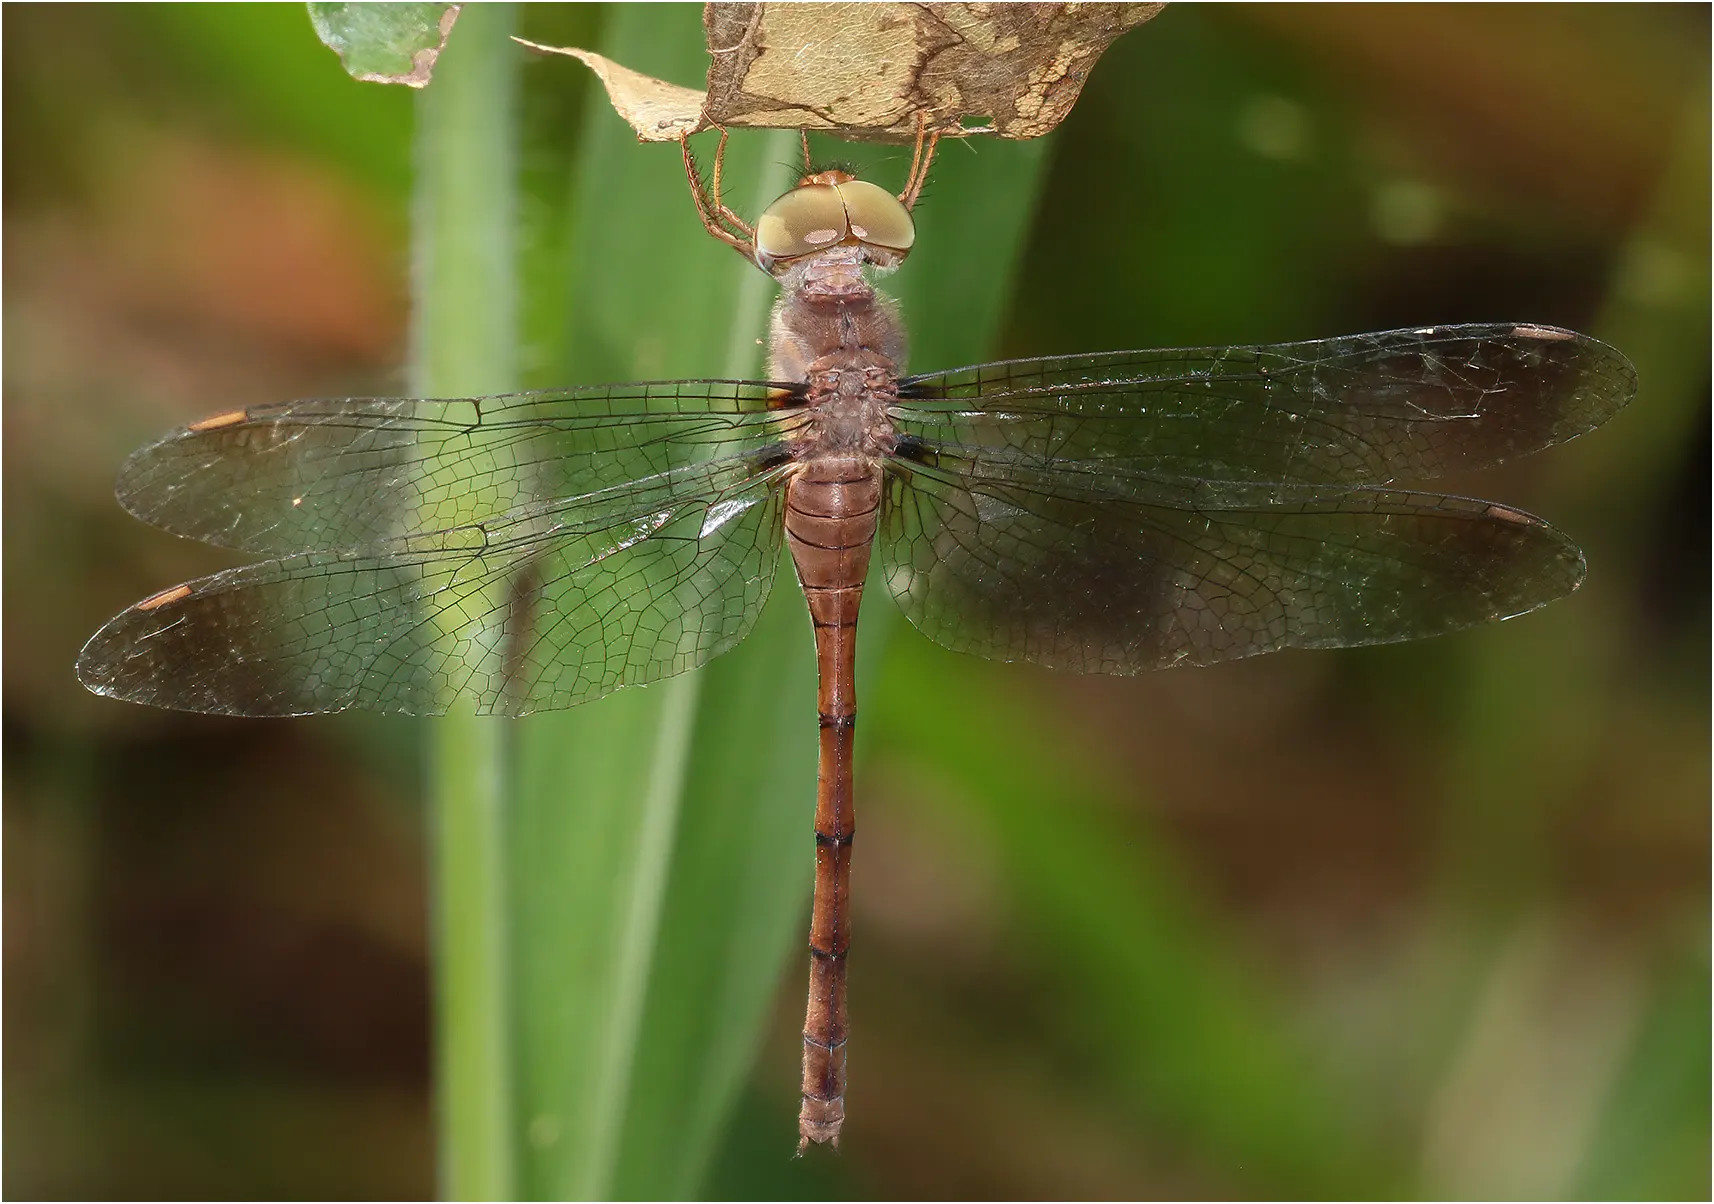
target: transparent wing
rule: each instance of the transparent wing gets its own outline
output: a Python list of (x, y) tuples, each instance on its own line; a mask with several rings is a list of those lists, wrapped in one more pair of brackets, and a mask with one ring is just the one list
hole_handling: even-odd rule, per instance
[(132, 454), (120, 472), (117, 497), (133, 515), (167, 530), (213, 544), (268, 555), (363, 547), (412, 534), (479, 522), (521, 506), (580, 496), (711, 461), (755, 454), (779, 440), (797, 418), (768, 409), (782, 390), (757, 381), (652, 382), (452, 400), (365, 398), (299, 401), (229, 412), (176, 431)]
[(1316, 485), (1376, 485), (1491, 465), (1574, 437), (1603, 423), (1629, 401), (1636, 388), (1635, 370), (1620, 352), (1583, 334), (1539, 325), (1497, 324), (1420, 328), (1268, 346), (1124, 352), (1002, 362), (905, 379), (893, 417), (902, 433), (934, 445), (953, 445), (1039, 468), (1070, 462), (1083, 474)]
[(1581, 553), (1565, 536), (1531, 515), (1481, 501), (1389, 489), (1118, 478), (1075, 464), (1045, 471), (977, 457), (924, 451), (920, 460), (891, 461), (881, 532), (886, 584), (915, 626), (931, 639), (957, 651), (1075, 671), (1126, 674), (1179, 665), (1206, 665), (1282, 649), (1365, 645), (1425, 637), (1523, 613), (1574, 590), (1584, 574)]
[[(221, 573), (162, 592), (113, 618), (85, 646), (77, 664), (80, 680), (97, 693), (169, 708), (238, 715), (293, 715), (353, 708), (416, 714), (440, 714), (465, 698), (480, 712), (518, 715), (585, 702), (617, 689), (687, 671), (737, 644), (750, 629), (776, 574), (782, 525), (778, 459), (760, 455), (689, 466), (566, 499), (526, 505), (484, 520), (372, 542), (353, 550), (307, 552)], [(360, 530), (364, 521), (353, 511), (343, 531)]]

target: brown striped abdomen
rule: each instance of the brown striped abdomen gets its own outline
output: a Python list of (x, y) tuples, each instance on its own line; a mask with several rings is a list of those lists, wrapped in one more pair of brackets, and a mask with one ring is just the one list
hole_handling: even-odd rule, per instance
[(846, 1037), (846, 959), (850, 937), (849, 874), (854, 829), (852, 759), (855, 724), (855, 639), (859, 604), (878, 522), (881, 487), (880, 467), (870, 457), (837, 455), (808, 459), (787, 486), (785, 526), (788, 544), (811, 612), (817, 646), (820, 747), (816, 817), (816, 877), (810, 939), (810, 980), (804, 1039), (800, 1150), (810, 1142), (837, 1142), (844, 1115)]

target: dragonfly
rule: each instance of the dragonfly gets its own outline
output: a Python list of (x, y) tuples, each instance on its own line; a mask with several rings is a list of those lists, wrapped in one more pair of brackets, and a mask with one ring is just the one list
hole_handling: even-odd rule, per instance
[(658, 380), (457, 399), (344, 398), (238, 408), (190, 424), (134, 452), (120, 471), (117, 498), (134, 516), (170, 531), (261, 559), (155, 593), (109, 620), (81, 651), (76, 673), (93, 693), (160, 707), (228, 715), (285, 716), (356, 709), (432, 716), (459, 706), (508, 717), (573, 706), (690, 670), (735, 647), (752, 628), (787, 551), (810, 610), (819, 676), (815, 867), (798, 1147), (838, 1140), (845, 1117), (857, 615), (876, 548), (881, 585), (923, 635), (958, 652), (1082, 673), (1126, 674), (1231, 661), (1286, 648), (1338, 648), (1419, 639), (1523, 614), (1577, 590), (1586, 570), (1578, 545), (1540, 518), (1503, 504), (1432, 492), (1407, 483), (1505, 462), (1598, 428), (1634, 396), (1636, 372), (1620, 352), (1587, 335), (1535, 322), (1434, 325), (1302, 342), (1053, 356), (907, 374), (902, 320), (873, 277), (904, 262), (915, 241), (914, 209), (936, 147), (920, 126), (908, 183), (897, 196), (846, 171), (810, 169), (753, 227), (721, 200), (724, 133), (708, 183), (683, 144), (692, 197), (703, 226), (778, 281), (768, 380)]

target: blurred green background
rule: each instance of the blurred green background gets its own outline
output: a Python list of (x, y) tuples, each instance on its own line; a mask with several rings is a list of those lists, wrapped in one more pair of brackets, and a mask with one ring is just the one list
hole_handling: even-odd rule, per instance
[[(1272, 658), (1131, 680), (1076, 678), (955, 657), (898, 623), (876, 624), (864, 683), (850, 1114), (843, 1154), (791, 1162), (804, 966), (794, 936), (755, 1061), (696, 1190), (721, 1196), (1706, 1198), (1709, 1184), (1709, 14), (1705, 6), (1237, 6), (1171, 8), (1112, 48), (1045, 153), (1033, 219), (1008, 280), (994, 356), (1303, 338), (1429, 322), (1528, 320), (1588, 330), (1630, 354), (1642, 380), (1637, 403), (1593, 437), (1451, 487), (1545, 514), (1584, 545), (1591, 575), (1579, 594), (1529, 618), (1420, 645)], [(250, 723), (164, 714), (87, 697), (70, 674), (78, 646), (103, 619), (152, 590), (230, 561), (137, 524), (112, 502), (112, 475), (129, 450), (173, 424), (237, 404), (404, 389), (414, 96), (347, 79), (298, 6), (44, 6), (4, 10), (5, 1171), (7, 1196), (416, 1197), (435, 1191), (421, 726), (366, 717)], [(565, 160), (608, 113), (580, 66), (552, 62), (522, 68), (520, 251), (526, 277), (553, 271), (558, 206), (598, 206), (564, 188)], [(687, 200), (604, 196), (611, 242), (649, 272), (650, 221), (695, 222)], [(957, 257), (941, 257), (912, 321), (920, 348), (949, 345), (967, 310)], [(598, 47), (620, 15), (596, 7), (520, 14), (526, 35)], [(931, 186), (918, 215), (924, 250), (981, 224), (981, 200)], [(524, 375), (558, 362), (554, 320), (525, 313)], [(1019, 149), (976, 143), (942, 155), (1003, 165)], [(682, 37), (698, 10), (666, 5), (648, 17)], [(672, 147), (628, 147), (672, 175)]]

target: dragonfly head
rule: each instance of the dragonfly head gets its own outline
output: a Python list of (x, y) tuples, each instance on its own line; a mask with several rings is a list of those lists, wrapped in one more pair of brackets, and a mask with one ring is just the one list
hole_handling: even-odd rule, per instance
[(796, 188), (779, 198), (761, 214), (755, 229), (755, 256), (757, 264), (776, 278), (807, 258), (836, 247), (858, 247), (862, 261), (884, 269), (899, 266), (914, 244), (914, 222), (900, 200), (876, 185), (862, 181), (842, 171), (832, 170), (806, 175)]

